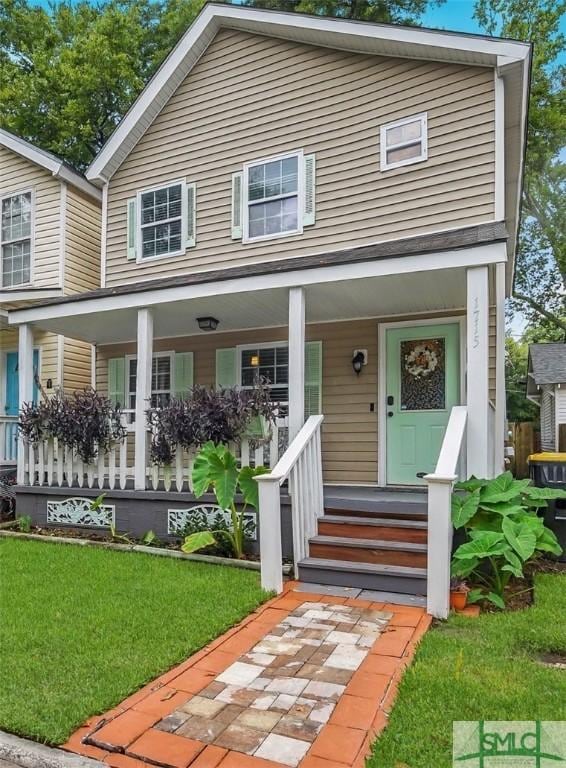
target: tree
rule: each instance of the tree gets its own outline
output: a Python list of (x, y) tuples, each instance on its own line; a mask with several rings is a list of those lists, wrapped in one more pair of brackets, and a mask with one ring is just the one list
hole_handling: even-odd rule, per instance
[(537, 325), (542, 318), (566, 334), (566, 165), (560, 155), (566, 145), (566, 67), (557, 60), (565, 50), (565, 38), (558, 28), (566, 9), (566, 2), (553, 0), (476, 0), (475, 16), (488, 33), (534, 42), (526, 161), (521, 224), (518, 247), (514, 297), (511, 308), (523, 312), (531, 323)]
[(63, 2), (52, 5), (48, 11), (28, 4), (27, 0), (0, 0), (0, 125), (45, 149), (53, 152), (80, 169), (84, 169), (98, 152), (156, 68), (201, 8), (204, 0), (164, 0), (160, 3), (149, 0), (110, 0), (95, 6), (84, 0), (76, 4)]
[(430, 5), (441, 5), (445, 0), (243, 0), (243, 4), (259, 8), (292, 11), (366, 21), (405, 24), (418, 24), (420, 16), (425, 12)]
[(528, 357), (528, 344), (522, 340), (516, 341), (512, 336), (507, 336), (505, 342), (506, 349), (505, 370), (507, 405), (507, 419), (512, 422), (536, 421), (539, 416), (539, 408), (526, 398), (527, 369)]

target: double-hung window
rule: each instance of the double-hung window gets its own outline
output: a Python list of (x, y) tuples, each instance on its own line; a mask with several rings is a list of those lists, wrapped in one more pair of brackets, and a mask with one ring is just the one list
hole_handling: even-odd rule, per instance
[[(151, 406), (153, 408), (167, 405), (171, 399), (172, 395), (173, 367), (173, 353), (167, 352), (163, 353), (155, 353), (152, 360)], [(127, 409), (130, 413), (130, 422), (135, 422), (137, 367), (137, 358), (128, 356), (126, 369), (127, 385)]]
[(184, 183), (180, 181), (164, 187), (150, 189), (138, 193), (139, 229), (140, 256), (142, 260), (157, 257), (178, 255), (184, 252), (183, 242), (184, 200)]
[(380, 166), (382, 171), (423, 161), (427, 159), (427, 115), (426, 113), (406, 118), (381, 126), (380, 139)]
[(244, 165), (244, 241), (252, 241), (301, 233), (303, 228), (304, 188), (304, 161), (302, 151), (291, 154), (250, 163)]
[(1, 198), (1, 205), (0, 244), (1, 261), (0, 285), (5, 288), (28, 284), (31, 280), (31, 258), (33, 225), (32, 218), (32, 191), (26, 191)]
[(287, 344), (253, 345), (239, 348), (240, 380), (240, 386), (245, 389), (250, 389), (257, 385), (263, 379), (269, 387), (272, 401), (285, 406), (288, 402), (288, 366), (289, 360)]

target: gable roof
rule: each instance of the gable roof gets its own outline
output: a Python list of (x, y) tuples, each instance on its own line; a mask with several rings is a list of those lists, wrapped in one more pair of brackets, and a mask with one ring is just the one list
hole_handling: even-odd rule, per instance
[(101, 193), (99, 189), (88, 181), (84, 176), (76, 171), (62, 160), (53, 154), (37, 147), (29, 142), (3, 129), (0, 129), (0, 145), (50, 172), (55, 177), (74, 186), (86, 194), (99, 201), (101, 200)]
[(528, 366), (530, 377), (538, 388), (538, 386), (562, 383), (566, 383), (566, 343), (541, 343), (529, 345), (529, 361)]
[[(473, 65), (499, 67), (503, 75), (508, 67), (513, 67), (520, 87), (527, 80), (531, 46), (522, 42), (475, 35), (306, 15), (299, 13), (257, 9), (235, 5), (207, 3), (195, 20), (148, 83), (86, 172), (87, 178), (98, 184), (108, 181), (131, 151), (175, 91), (196, 64), (220, 29), (228, 28), (315, 45), (374, 55), (424, 59)], [(527, 103), (521, 101), (520, 107), (513, 119), (521, 132)]]
[(520, 41), (470, 34), (365, 22), (246, 7), (239, 5), (208, 3), (148, 83), (86, 172), (87, 179), (100, 186), (107, 183), (202, 56), (220, 29), (227, 28), (296, 41), (301, 43), (366, 54), (492, 67), (504, 81), (504, 103), (499, 111), (504, 123), (504, 147), (505, 205), (510, 236), (508, 250), (513, 257), (519, 217), (529, 84), (531, 45)]

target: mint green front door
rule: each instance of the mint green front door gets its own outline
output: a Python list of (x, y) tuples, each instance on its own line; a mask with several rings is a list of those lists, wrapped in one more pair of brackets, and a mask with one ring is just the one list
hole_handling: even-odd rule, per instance
[(456, 323), (406, 326), (386, 330), (386, 431), (386, 478), (388, 484), (411, 485), (423, 483), (422, 475), (433, 471), (436, 465), (451, 408), (460, 403), (460, 354), (459, 350), (460, 326)]

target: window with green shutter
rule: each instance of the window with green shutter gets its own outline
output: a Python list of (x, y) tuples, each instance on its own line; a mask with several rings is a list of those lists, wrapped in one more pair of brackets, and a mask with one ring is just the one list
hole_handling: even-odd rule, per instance
[(313, 341), (305, 343), (305, 419), (312, 415), (318, 415), (322, 413), (322, 341)]
[(174, 366), (174, 396), (177, 398), (183, 398), (187, 396), (193, 385), (194, 369), (193, 357), (193, 352), (175, 353)]
[(119, 358), (113, 358), (108, 360), (108, 397), (113, 403), (122, 407), (126, 406), (125, 397), (125, 358), (121, 357)]

